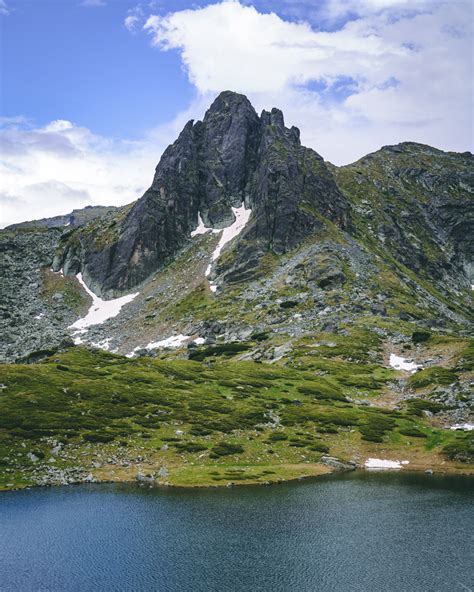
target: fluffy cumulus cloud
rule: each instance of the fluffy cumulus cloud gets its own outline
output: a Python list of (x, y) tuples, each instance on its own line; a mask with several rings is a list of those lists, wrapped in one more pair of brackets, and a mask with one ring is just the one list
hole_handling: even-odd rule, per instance
[(346, 163), (386, 144), (409, 140), (428, 143), (444, 149), (469, 150), (472, 133), (472, 3), (462, 1), (451, 3), (399, 0), (331, 0), (320, 4), (296, 2), (293, 6), (301, 17), (305, 6), (313, 5), (311, 22), (285, 20), (273, 12), (262, 12), (237, 0), (226, 0), (206, 7), (150, 16), (144, 25), (158, 50), (178, 50), (190, 80), (202, 96), (211, 96), (225, 88), (247, 93), (257, 108), (277, 106), (284, 110), (288, 122), (301, 128), (303, 141), (337, 164)]
[(139, 198), (151, 183), (156, 165), (166, 146), (173, 142), (188, 120), (201, 116), (205, 109), (205, 97), (192, 103), (189, 109), (178, 114), (173, 121), (153, 129), (144, 137), (136, 141), (123, 141), (100, 136), (67, 120), (55, 120), (42, 127), (33, 126), (25, 117), (0, 117), (0, 228), (13, 223), (64, 214), (87, 205), (123, 205)]
[(40, 128), (35, 127), (20, 118), (3, 119), (0, 131), (0, 227), (16, 222), (67, 213), (73, 209), (92, 204), (117, 205), (127, 203), (140, 196), (148, 184), (161, 151), (166, 144), (164, 139), (170, 131), (163, 130), (138, 143), (112, 141), (93, 134), (87, 129), (76, 126), (68, 121), (58, 120)]

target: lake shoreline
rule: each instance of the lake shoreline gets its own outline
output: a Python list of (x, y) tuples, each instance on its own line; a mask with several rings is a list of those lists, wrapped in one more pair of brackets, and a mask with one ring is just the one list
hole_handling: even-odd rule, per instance
[(276, 475), (269, 478), (265, 481), (248, 479), (242, 481), (230, 479), (224, 483), (212, 483), (208, 481), (188, 483), (173, 482), (154, 479), (137, 479), (137, 477), (116, 475), (101, 478), (94, 477), (67, 483), (29, 484), (0, 489), (0, 494), (15, 491), (21, 491), (33, 489), (44, 489), (78, 485), (97, 484), (128, 484), (143, 488), (156, 489), (190, 490), (223, 489), (237, 487), (269, 486), (301, 481), (315, 480), (321, 476), (340, 475), (347, 473), (370, 474), (378, 473), (417, 474), (425, 474), (429, 476), (445, 476), (474, 477), (474, 466), (470, 465), (464, 466), (452, 463), (447, 466), (416, 466), (404, 465), (402, 469), (384, 468), (367, 468), (363, 466), (357, 466), (352, 469), (335, 469), (323, 464), (316, 464), (310, 465), (294, 465), (311, 472), (305, 474), (283, 477)]

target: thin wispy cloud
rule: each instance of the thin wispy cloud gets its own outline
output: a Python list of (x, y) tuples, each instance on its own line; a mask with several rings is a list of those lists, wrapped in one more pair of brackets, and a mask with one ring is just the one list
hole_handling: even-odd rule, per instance
[(124, 24), (127, 29), (131, 32), (135, 32), (138, 28), (139, 23), (140, 19), (138, 16), (132, 14), (127, 16), (124, 20)]
[(10, 10), (6, 2), (6, 0), (0, 0), (0, 15), (2, 15), (6, 16), (10, 14)]
[(93, 7), (91, 8), (98, 7), (102, 7), (107, 5), (105, 4), (107, 4), (105, 0), (83, 0), (80, 4), (80, 6), (87, 7)]

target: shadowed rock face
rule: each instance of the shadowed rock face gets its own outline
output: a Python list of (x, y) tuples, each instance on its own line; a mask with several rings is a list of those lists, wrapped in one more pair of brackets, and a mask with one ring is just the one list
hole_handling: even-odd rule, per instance
[(169, 261), (186, 242), (197, 225), (199, 212), (207, 227), (225, 228), (235, 220), (231, 209), (244, 203), (253, 210), (250, 222), (241, 236), (245, 242), (234, 265), (237, 276), (249, 263), (249, 253), (253, 260), (269, 250), (280, 254), (295, 246), (321, 226), (321, 215), (344, 229), (349, 223), (349, 204), (337, 187), (331, 173), (320, 156), (310, 149), (301, 146), (298, 128), (285, 128), (281, 111), (274, 109), (259, 116), (245, 96), (227, 91), (220, 94), (200, 122), (189, 121), (176, 141), (166, 149), (157, 167), (152, 185), (130, 209), (122, 209), (113, 220), (105, 225), (99, 222), (64, 238), (62, 250), (55, 260), (55, 269), (64, 267), (65, 273), (76, 273), (81, 270), (87, 282), (96, 293), (107, 296), (132, 288)]

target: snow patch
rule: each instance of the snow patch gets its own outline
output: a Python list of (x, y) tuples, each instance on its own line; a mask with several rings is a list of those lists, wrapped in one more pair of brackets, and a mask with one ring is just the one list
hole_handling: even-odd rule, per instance
[(205, 343), (205, 338), (201, 337), (195, 338), (193, 342), (197, 345), (201, 345)]
[(149, 342), (145, 347), (139, 346), (135, 347), (130, 353), (126, 354), (126, 358), (133, 358), (139, 350), (144, 349), (151, 350), (155, 349), (168, 348), (176, 348), (180, 347), (183, 343), (190, 339), (190, 336), (179, 334), (180, 335), (171, 336), (162, 340), (154, 342)]
[(94, 294), (87, 286), (84, 281), (81, 273), (77, 273), (76, 277), (85, 290), (91, 297), (93, 301), (86, 316), (76, 321), (68, 327), (84, 333), (90, 326), (101, 324), (110, 318), (117, 316), (124, 305), (132, 301), (140, 292), (130, 294), (111, 300), (104, 300)]
[(195, 230), (191, 232), (191, 237), (193, 237), (211, 232), (214, 234), (216, 234), (220, 232), (220, 230), (207, 227), (205, 225), (202, 219), (200, 212), (198, 212), (198, 225)]
[(108, 351), (110, 350), (110, 343), (112, 339), (113, 338), (106, 338), (98, 342), (92, 342), (91, 344), (92, 346), (103, 350)]
[[(235, 217), (235, 221), (228, 227), (223, 229), (217, 246), (212, 254), (211, 262), (206, 269), (205, 274), (206, 278), (210, 275), (212, 267), (212, 263), (218, 259), (225, 245), (229, 243), (233, 239), (238, 236), (246, 225), (251, 215), (251, 209), (246, 209), (244, 202), (239, 208), (232, 207), (232, 211)], [(212, 292), (217, 292), (217, 286), (210, 280), (210, 288)]]
[(165, 339), (156, 342), (152, 342), (147, 345), (145, 349), (173, 348), (176, 348), (181, 346), (185, 341), (189, 340), (190, 337), (185, 335), (180, 334), (175, 336), (171, 336)]
[(390, 354), (389, 365), (398, 370), (404, 370), (413, 373), (423, 366), (409, 361), (407, 359), (399, 356), (393, 353)]
[(462, 423), (464, 424), (456, 424), (450, 427), (451, 430), (455, 430), (472, 431), (474, 430), (474, 424), (466, 423)]
[(363, 465), (368, 469), (380, 470), (393, 469), (398, 470), (402, 468), (403, 464), (404, 465), (410, 464), (408, 460), (400, 461), (388, 460), (372, 458), (368, 458)]
[(40, 313), (40, 314), (35, 316), (34, 319), (39, 320), (44, 317), (44, 313)]

